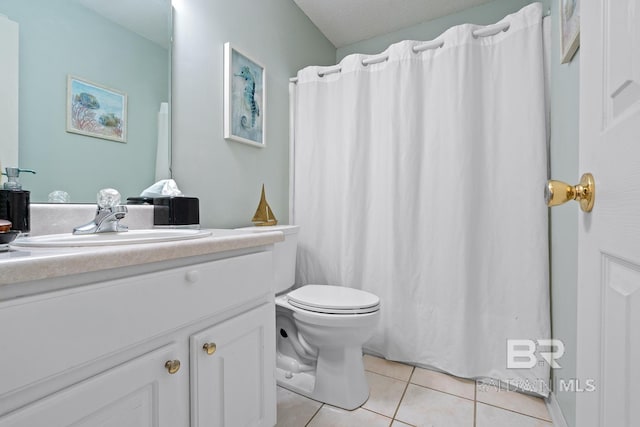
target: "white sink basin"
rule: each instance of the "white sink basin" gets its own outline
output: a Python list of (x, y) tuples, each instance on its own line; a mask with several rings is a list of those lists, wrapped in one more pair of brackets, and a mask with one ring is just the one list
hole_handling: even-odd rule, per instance
[(70, 233), (64, 234), (57, 234), (20, 238), (17, 239), (10, 245), (24, 247), (70, 247), (103, 246), (162, 242), (202, 238), (213, 235), (211, 230), (177, 229), (147, 229), (143, 230), (132, 230), (125, 232), (102, 233), (81, 235), (75, 235)]

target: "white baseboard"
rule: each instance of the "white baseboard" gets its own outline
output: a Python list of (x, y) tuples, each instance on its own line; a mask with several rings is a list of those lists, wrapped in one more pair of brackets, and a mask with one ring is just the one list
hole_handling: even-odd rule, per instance
[(568, 426), (558, 402), (555, 395), (552, 391), (545, 400), (546, 405), (552, 420), (553, 427), (568, 427)]

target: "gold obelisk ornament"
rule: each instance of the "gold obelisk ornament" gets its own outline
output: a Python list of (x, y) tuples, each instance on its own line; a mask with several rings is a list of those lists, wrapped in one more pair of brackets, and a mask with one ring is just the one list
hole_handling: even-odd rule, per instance
[(261, 197), (256, 211), (251, 221), (257, 226), (273, 226), (277, 224), (277, 220), (270, 207), (266, 200), (264, 184), (262, 186)]

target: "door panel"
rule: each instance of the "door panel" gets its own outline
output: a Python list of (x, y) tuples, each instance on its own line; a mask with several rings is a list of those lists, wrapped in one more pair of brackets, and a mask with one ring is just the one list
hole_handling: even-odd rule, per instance
[(639, 375), (638, 366), (634, 362), (640, 360), (640, 339), (635, 331), (636, 326), (640, 324), (640, 267), (610, 256), (604, 255), (603, 260), (603, 266), (602, 303), (604, 308), (603, 325), (603, 339), (601, 345), (603, 352), (603, 379), (602, 383), (603, 405), (603, 420), (620, 418), (621, 426), (631, 426), (631, 420), (640, 420), (637, 405), (631, 400), (632, 396), (640, 396), (637, 389), (638, 383), (631, 381)]
[[(273, 426), (276, 421), (275, 406), (275, 313), (273, 304), (267, 304), (193, 335), (190, 339), (191, 363), (192, 427)], [(217, 345), (214, 354), (208, 354), (203, 348), (206, 343)]]
[(640, 20), (640, 13), (634, 0), (606, 0), (603, 11), (604, 18), (603, 22), (606, 39), (604, 56), (606, 60), (605, 74), (607, 72), (607, 94), (610, 100), (609, 117), (614, 118), (619, 117), (640, 101), (640, 33), (636, 29)]

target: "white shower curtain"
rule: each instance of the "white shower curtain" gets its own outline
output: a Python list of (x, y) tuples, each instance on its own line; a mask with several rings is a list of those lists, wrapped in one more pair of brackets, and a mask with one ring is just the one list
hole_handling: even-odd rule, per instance
[[(381, 56), (350, 55), (335, 67), (309, 67), (299, 71), (295, 96), (293, 220), (300, 225), (297, 283), (336, 284), (371, 291), (381, 298), (381, 321), (365, 349), (390, 359), (438, 368), (458, 376), (495, 378), (544, 395), (550, 367), (541, 363), (530, 369), (507, 369), (507, 339), (550, 339), (548, 266), (547, 210), (541, 193), (546, 181), (546, 142), (541, 4), (532, 4), (489, 28), (509, 28), (494, 35), (472, 35), (479, 26), (463, 25), (449, 29), (430, 45), (409, 40), (392, 45)], [(363, 65), (365, 58), (379, 63)]]

